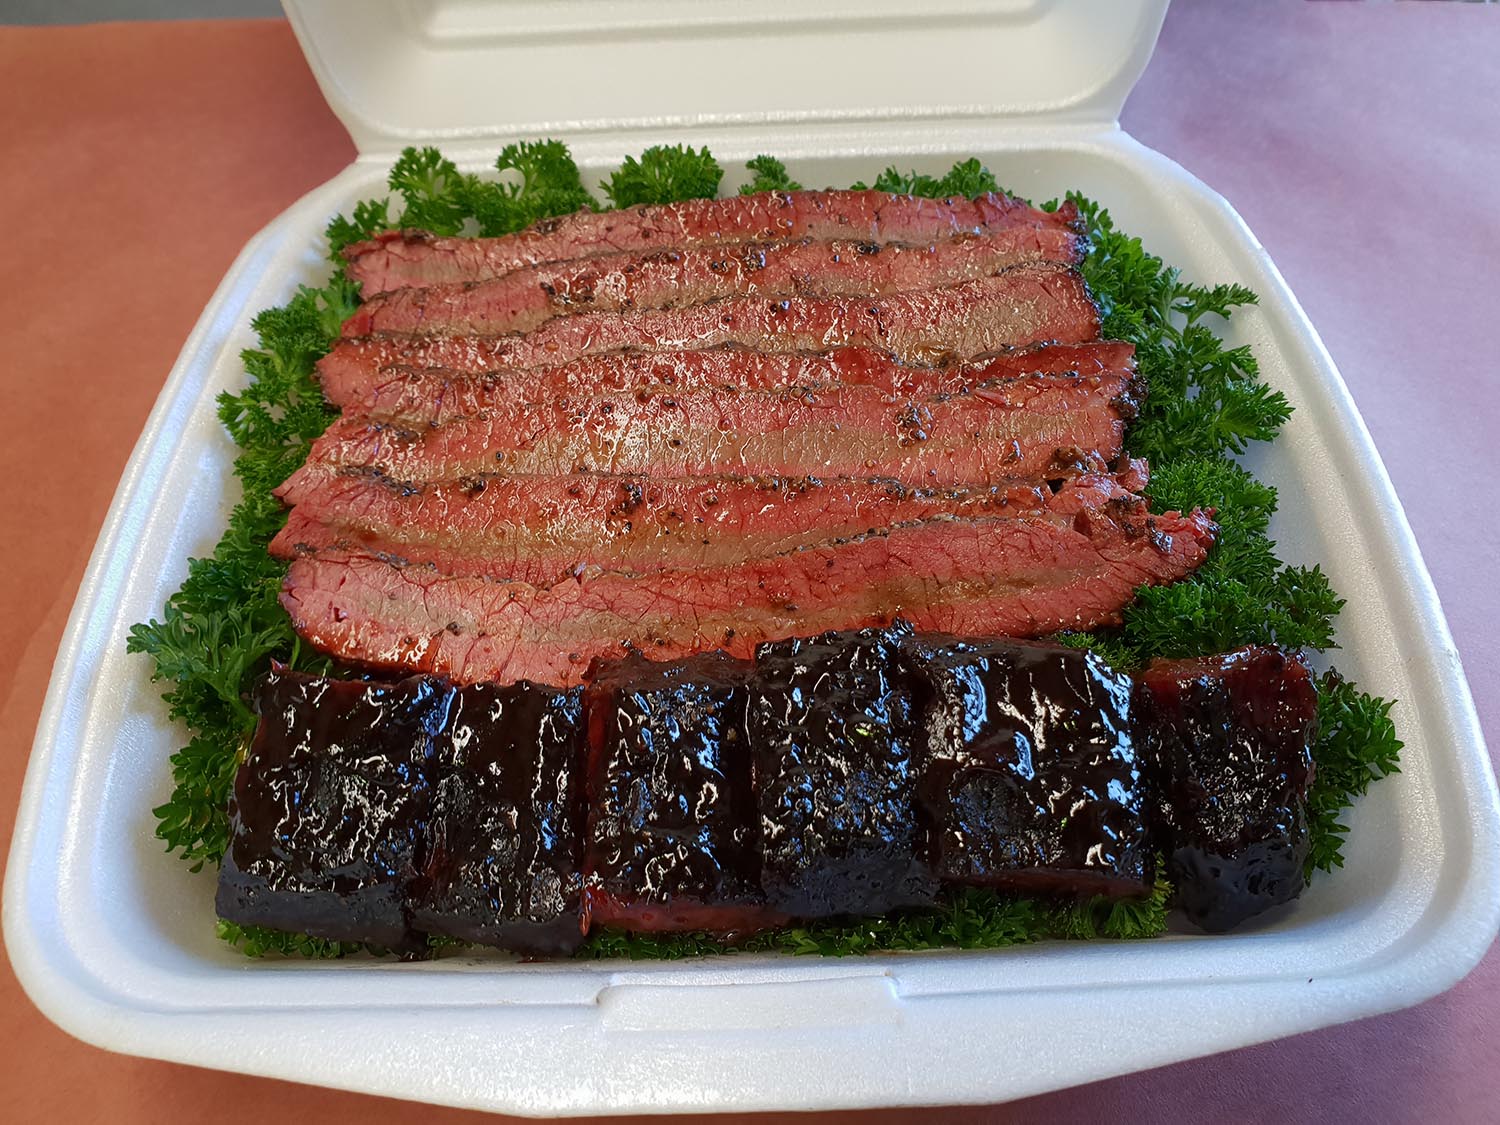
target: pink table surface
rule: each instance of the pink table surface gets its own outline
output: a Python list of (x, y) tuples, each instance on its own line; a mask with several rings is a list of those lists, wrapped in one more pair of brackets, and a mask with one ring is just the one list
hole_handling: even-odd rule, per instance
[[(1500, 466), (1500, 373), (1488, 347), (1500, 268), (1500, 7), (1452, 4), (1177, 2), (1123, 120), (1129, 132), (1182, 163), (1231, 200), (1277, 261), (1339, 365), (1387, 462), (1443, 599), (1492, 745), (1499, 740), (1497, 525), (1473, 504)], [(0, 596), (0, 832), (10, 822), (52, 655), (111, 490), (162, 378), (216, 281), (254, 229), (346, 163), (351, 149), (311, 83), (290, 32), (277, 22), (0, 31), (0, 213), (6, 217), (6, 286), (0, 288), (0, 379), (10, 416), (0, 461), (10, 503), (0, 510), (0, 533), (13, 548)], [(1500, 953), (1494, 951), (1451, 992), (1411, 1010), (1003, 1106), (922, 1111), (924, 1121), (1500, 1121)], [(473, 1115), (106, 1054), (65, 1037), (25, 1000), (7, 964), (0, 971), (0, 1114), (13, 1121), (200, 1121), (232, 1112), (285, 1121), (482, 1120)], [(865, 1122), (911, 1118), (912, 1113), (825, 1114)]]

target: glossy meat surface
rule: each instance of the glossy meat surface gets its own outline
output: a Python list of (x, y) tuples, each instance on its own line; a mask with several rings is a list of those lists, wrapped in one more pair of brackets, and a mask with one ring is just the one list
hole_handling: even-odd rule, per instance
[(246, 761), (236, 775), (230, 806), (230, 841), (221, 870), (216, 906), (220, 917), (245, 925), (260, 925), (344, 941), (366, 941), (401, 952), (423, 945), (410, 926), (407, 892), (422, 866), (435, 743), (447, 719), (451, 691), (433, 680), (418, 677), (387, 685), (332, 681), (279, 672), (271, 674), (258, 696), (260, 721)]
[(1267, 909), (1297, 897), (1305, 886), (1304, 868), (1310, 842), (1306, 798), (1313, 774), (1311, 748), (1317, 732), (1317, 694), (1312, 675), (1303, 658), (1274, 648), (1250, 647), (1231, 653), (1192, 660), (1154, 662), (1139, 678), (1139, 699), (1149, 758), (1159, 775), (1163, 841), (1179, 905), (1190, 919), (1209, 932), (1222, 932)]
[(920, 829), (913, 814), (913, 792), (919, 747), (914, 680), (900, 645), (908, 630), (900, 627), (785, 641), (761, 646), (755, 654), (756, 676), (749, 692), (746, 727), (751, 749), (762, 839), (763, 881), (769, 901), (787, 914), (800, 917), (873, 914), (934, 903), (938, 884), (924, 860)]
[(619, 252), (641, 253), (703, 245), (730, 245), (767, 240), (836, 239), (883, 245), (894, 243), (920, 245), (956, 236), (1004, 230), (1073, 231), (1077, 225), (1077, 208), (1066, 202), (1053, 213), (1040, 211), (1006, 195), (988, 194), (972, 199), (935, 200), (871, 191), (800, 191), (764, 193), (597, 212), (584, 211), (544, 220), (516, 234), (484, 239), (436, 237), (419, 231), (390, 232), (344, 249), (350, 277), (359, 282), (366, 298), (394, 289), (497, 278), (519, 268)]
[(925, 398), (961, 394), (977, 385), (1031, 375), (1103, 376), (1133, 371), (1133, 346), (1119, 341), (1084, 344), (1052, 345), (941, 366), (910, 366), (877, 349), (852, 347), (813, 352), (780, 352), (731, 347), (678, 351), (620, 352), (591, 356), (558, 366), (469, 373), (438, 368), (330, 368), (321, 373), (323, 395), (347, 416), (421, 425), (438, 424), (484, 411), (558, 399), (579, 400), (598, 394), (737, 389), (752, 391), (849, 384), (874, 387), (894, 396)]
[(653, 351), (693, 350), (735, 344), (768, 351), (808, 351), (855, 345), (886, 350), (907, 363), (934, 363), (1047, 342), (1081, 343), (1097, 339), (1100, 315), (1078, 271), (1053, 265), (1027, 265), (992, 277), (919, 292), (868, 298), (729, 298), (709, 304), (677, 309), (586, 313), (554, 319), (521, 336), (462, 337), (383, 334), (341, 340), (317, 365), (322, 383), (364, 377), (391, 366), (438, 368), (473, 373), (509, 368), (556, 367), (586, 356), (630, 349)]
[(1135, 376), (1122, 372), (1106, 376), (1030, 376), (980, 386), (950, 398), (904, 399), (861, 386), (818, 387), (776, 392), (725, 390), (613, 394), (496, 409), (434, 427), (408, 427), (351, 419), (336, 420), (315, 442), (306, 462), (279, 491), (283, 495), (306, 493), (342, 469), (362, 467), (397, 482), (451, 481), (498, 473), (520, 477), (593, 473), (666, 477), (753, 476), (882, 477), (913, 486), (991, 485), (1011, 480), (1056, 479), (1070, 474), (1076, 464), (1098, 472), (1121, 452), (1126, 422), (1136, 416)]
[(453, 691), (448, 719), (438, 737), (434, 759), (430, 820), (423, 874), (413, 894), (412, 923), (422, 931), (526, 953), (557, 954), (569, 952), (581, 942), (579, 875), (584, 816), (582, 691), (557, 692), (526, 683), (505, 686), (480, 684)]
[(1025, 485), (966, 488), (913, 488), (882, 480), (824, 481), (814, 478), (752, 478), (674, 479), (593, 475), (479, 478), (460, 484), (398, 485), (373, 474), (341, 475), (294, 508), (283, 531), (272, 542), (271, 553), (284, 559), (350, 549), (430, 567), (447, 575), (513, 579), (544, 587), (603, 571), (634, 573), (718, 566), (787, 552), (904, 523), (938, 518), (1019, 517), (1046, 509), (1045, 486)]
[(671, 664), (655, 664), (635, 657), (600, 671), (588, 688), (590, 821), (585, 866), (589, 918), (600, 924), (645, 931), (706, 928), (723, 931), (750, 931), (783, 922), (786, 916), (768, 908), (761, 887), (760, 834), (751, 787), (751, 764), (743, 733), (747, 666), (714, 653)]
[(541, 589), (525, 583), (447, 576), (425, 567), (402, 567), (370, 554), (330, 552), (293, 560), (280, 598), (299, 633), (320, 649), (363, 664), (439, 673), (463, 682), (526, 679), (563, 686), (580, 682), (591, 659), (619, 657), (630, 645), (664, 660), (721, 647), (746, 657), (758, 642), (824, 631), (884, 625), (902, 615), (920, 629), (958, 634), (1031, 636), (1114, 621), (1140, 585), (1176, 580), (1199, 566), (1213, 540), (1214, 526), (1204, 514), (1150, 516), (1140, 501), (1101, 477), (1067, 483), (1040, 514), (1010, 519), (934, 520), (732, 565), (631, 576), (602, 574)]
[(930, 834), (931, 862), (942, 881), (1029, 894), (1137, 896), (1149, 892), (1153, 874), (1147, 815), (1151, 808), (1146, 782), (1137, 764), (1129, 677), (1112, 670), (1093, 654), (1057, 646), (923, 636), (908, 642), (908, 652), (925, 686), (919, 804)]
[(1253, 649), (1191, 661), (1159, 662), (1134, 681), (1092, 655), (1059, 646), (923, 634), (897, 624), (763, 644), (748, 661), (713, 652), (661, 664), (635, 656), (591, 668), (589, 687), (560, 693), (528, 684), (457, 687), (428, 676), (387, 683), (325, 680), (277, 669), (259, 688), (260, 726), (233, 784), (230, 848), (221, 871), (217, 908), (229, 920), (422, 954), (432, 934), (538, 955), (568, 954), (592, 924), (646, 932), (703, 929), (737, 935), (798, 920), (878, 914), (936, 904), (940, 887), (977, 887), (1067, 899), (1148, 894), (1155, 850), (1164, 849), (1184, 912), (1207, 930), (1224, 930), (1300, 891), (1317, 696), (1305, 663), (1276, 649)]
[(362, 336), (377, 332), (491, 335), (529, 331), (557, 315), (680, 307), (737, 296), (781, 297), (832, 297), (894, 294), (986, 277), (1028, 262), (1047, 261), (1076, 265), (1082, 258), (1083, 238), (1067, 230), (1020, 227), (911, 246), (816, 240), (695, 247), (613, 255), (526, 268), (493, 279), (406, 289), (383, 294), (365, 302), (343, 326), (344, 336)]

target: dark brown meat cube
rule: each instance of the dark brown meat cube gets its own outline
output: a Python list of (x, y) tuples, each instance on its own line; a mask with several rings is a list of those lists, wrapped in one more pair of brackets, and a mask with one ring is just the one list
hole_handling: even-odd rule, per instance
[(590, 818), (585, 864), (588, 910), (594, 923), (644, 931), (675, 930), (752, 931), (785, 920), (767, 909), (760, 887), (759, 832), (743, 730), (747, 665), (715, 653), (665, 665), (634, 658), (604, 667), (588, 688)]
[(913, 756), (916, 746), (911, 675), (900, 647), (905, 628), (827, 634), (812, 639), (773, 642), (756, 650), (757, 675), (750, 690), (747, 725), (752, 749), (763, 846), (763, 882), (771, 905), (795, 917), (871, 914), (933, 904), (937, 885), (920, 854), (920, 833), (913, 815)]
[(524, 682), (507, 686), (484, 684), (456, 690), (448, 721), (437, 741), (430, 843), (424, 881), (413, 903), (414, 924), (425, 931), (526, 953), (556, 954), (569, 952), (581, 943), (579, 862), (584, 814), (582, 777), (584, 742), (581, 690), (559, 691)]
[(1178, 904), (1190, 920), (1209, 932), (1224, 932), (1254, 915), (1299, 896), (1305, 884), (1304, 868), (1310, 844), (1306, 799), (1313, 774), (1311, 747), (1317, 732), (1317, 691), (1309, 668), (1301, 658), (1274, 648), (1250, 647), (1232, 653), (1193, 660), (1154, 662), (1138, 679), (1143, 740), (1161, 778), (1163, 839)]
[(345, 941), (362, 941), (396, 951), (415, 951), (425, 944), (411, 927), (405, 899), (421, 863), (430, 797), (430, 770), (435, 733), (445, 724), (452, 691), (440, 682), (420, 676), (389, 685), (319, 679), (277, 670), (265, 680), (256, 699), (261, 718), (247, 758), (237, 774), (230, 803), (230, 842), (221, 868), (216, 907), (225, 920)]
[(925, 753), (918, 788), (920, 806), (930, 832), (931, 861), (942, 881), (1026, 893), (1128, 896), (1148, 893), (1152, 879), (1152, 854), (1146, 819), (1146, 794), (1131, 738), (1131, 682), (1091, 654), (1068, 648), (1001, 641), (968, 642), (930, 637), (908, 646), (931, 691), (925, 704)]

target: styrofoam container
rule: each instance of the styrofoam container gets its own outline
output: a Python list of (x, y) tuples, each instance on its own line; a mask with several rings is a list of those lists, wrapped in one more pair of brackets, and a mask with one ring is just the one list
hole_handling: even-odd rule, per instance
[[(1476, 963), (1500, 925), (1500, 825), (1494, 779), (1447, 625), (1393, 489), (1338, 373), (1273, 264), (1229, 205), (1189, 174), (1118, 130), (1118, 108), (1149, 56), (1164, 8), (1160, 3), (937, 0), (917, 13), (889, 0), (844, 0), (820, 6), (781, 0), (612, 0), (611, 4), (339, 3), (297, 3), (290, 12), (324, 90), (362, 148), (357, 162), (274, 221), (239, 256), (186, 344), (129, 463), (74, 607), (40, 723), (11, 853), (4, 903), (5, 937), (19, 978), (40, 1009), (74, 1035), (113, 1050), (394, 1096), (531, 1114), (868, 1106), (998, 1101), (1265, 1040), (1415, 1003), (1449, 987)], [(682, 963), (519, 963), (477, 956), (426, 963), (249, 961), (214, 939), (211, 874), (192, 875), (153, 838), (151, 810), (169, 790), (168, 754), (182, 741), (148, 679), (149, 661), (124, 653), (128, 625), (157, 615), (193, 556), (211, 552), (232, 505), (231, 444), (214, 419), (215, 393), (240, 384), (251, 315), (325, 275), (320, 233), (328, 216), (376, 193), (399, 146), (429, 138), (477, 169), (510, 137), (564, 136), (593, 180), (650, 142), (708, 143), (727, 169), (764, 150), (783, 156), (805, 184), (847, 184), (893, 162), (936, 172), (959, 156), (978, 155), (1012, 188), (1037, 199), (1080, 188), (1193, 280), (1248, 284), (1262, 303), (1233, 317), (1230, 340), (1253, 345), (1267, 379), (1297, 406), (1275, 447), (1254, 452), (1252, 468), (1281, 491), (1274, 534), (1289, 561), (1320, 562), (1349, 602), (1340, 621), (1338, 665), (1367, 689), (1395, 699), (1404, 767), (1355, 808), (1346, 867), (1273, 916), (1223, 937), (1178, 933), (1145, 943), (1058, 943), (988, 952), (943, 951), (846, 959), (741, 956)]]

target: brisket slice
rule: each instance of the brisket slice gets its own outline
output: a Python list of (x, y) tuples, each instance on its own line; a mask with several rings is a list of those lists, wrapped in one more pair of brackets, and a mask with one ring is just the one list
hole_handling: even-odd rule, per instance
[(591, 356), (557, 367), (469, 374), (438, 369), (404, 367), (387, 369), (336, 368), (326, 374), (321, 388), (328, 401), (347, 415), (415, 424), (435, 424), (498, 407), (609, 392), (633, 394), (642, 390), (695, 390), (732, 387), (748, 390), (773, 390), (796, 386), (851, 384), (873, 386), (892, 394), (917, 397), (957, 394), (974, 385), (1029, 374), (1101, 374), (1132, 369), (1134, 345), (1119, 342), (1049, 346), (938, 367), (907, 366), (880, 350), (852, 347), (825, 352), (764, 352), (735, 347), (675, 352), (622, 352)]
[(1051, 500), (1045, 513), (1018, 519), (931, 520), (740, 564), (631, 577), (606, 573), (542, 590), (527, 583), (445, 576), (431, 567), (401, 567), (369, 554), (332, 552), (292, 561), (280, 597), (298, 632), (318, 649), (366, 665), (435, 672), (462, 682), (527, 679), (554, 684), (578, 684), (590, 660), (638, 649), (662, 660), (719, 647), (744, 657), (760, 642), (830, 630), (882, 625), (901, 615), (920, 628), (957, 634), (1031, 636), (1114, 623), (1138, 586), (1176, 581), (1202, 563), (1216, 531), (1205, 513), (1148, 515), (1144, 501), (1121, 490), (1068, 484)]
[(396, 485), (367, 472), (333, 478), (293, 509), (286, 526), (270, 545), (277, 558), (350, 550), (433, 567), (448, 575), (515, 579), (543, 586), (598, 570), (631, 572), (706, 567), (775, 554), (902, 523), (939, 517), (1013, 516), (1043, 508), (1045, 487), (1034, 485), (962, 489), (921, 489), (878, 480), (827, 481), (805, 478), (675, 479), (589, 475), (517, 478), (497, 477), (411, 487)]
[(1064, 229), (1015, 228), (912, 247), (871, 243), (802, 241), (698, 247), (612, 255), (527, 268), (483, 281), (445, 284), (384, 293), (367, 301), (343, 326), (343, 336), (362, 336), (377, 332), (496, 335), (529, 331), (556, 316), (583, 313), (683, 307), (735, 296), (782, 297), (860, 297), (913, 291), (990, 276), (1029, 262), (1045, 261), (1076, 265), (1083, 256), (1083, 238)]
[(366, 298), (396, 289), (483, 280), (542, 263), (570, 261), (610, 253), (645, 253), (703, 245), (803, 239), (844, 240), (874, 244), (924, 245), (959, 235), (1014, 229), (1071, 232), (1077, 228), (1078, 213), (1071, 202), (1048, 214), (1001, 194), (987, 194), (974, 199), (934, 200), (869, 191), (798, 191), (644, 206), (598, 213), (586, 211), (544, 220), (516, 234), (493, 238), (436, 237), (419, 231), (391, 231), (344, 249), (349, 277), (360, 283)]
[(339, 418), (314, 443), (307, 460), (277, 492), (292, 499), (345, 468), (367, 468), (401, 482), (455, 480), (488, 474), (553, 475), (592, 472), (673, 477), (726, 475), (761, 476), (881, 477), (916, 486), (991, 484), (1010, 479), (1060, 478), (1082, 469), (1098, 470), (1121, 451), (1125, 423), (1134, 417), (1137, 385), (1129, 371), (1092, 376), (1036, 376), (983, 385), (948, 399), (913, 400), (889, 396), (871, 387), (847, 386), (775, 392), (702, 391), (599, 395), (586, 399), (498, 409), (434, 427), (409, 427)]
[(736, 344), (768, 351), (813, 351), (849, 345), (879, 348), (906, 362), (931, 363), (976, 356), (1045, 342), (1080, 343), (1098, 339), (1100, 315), (1077, 271), (1050, 264), (1018, 267), (1002, 274), (950, 286), (879, 298), (729, 298), (707, 305), (676, 309), (586, 313), (552, 320), (526, 335), (493, 337), (380, 334), (341, 340), (317, 365), (324, 384), (393, 366), (440, 368), (467, 373), (558, 366), (585, 356), (622, 350), (670, 351)]

